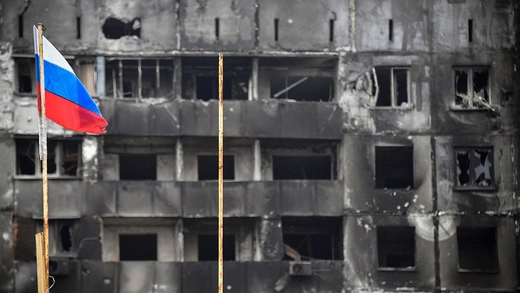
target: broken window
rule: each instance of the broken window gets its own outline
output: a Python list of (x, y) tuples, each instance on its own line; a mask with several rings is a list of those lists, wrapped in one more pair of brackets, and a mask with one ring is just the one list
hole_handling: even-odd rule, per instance
[(141, 18), (135, 18), (129, 21), (120, 20), (116, 18), (108, 17), (103, 25), (102, 30), (106, 38), (111, 39), (118, 39), (124, 36), (131, 36), (135, 37), (140, 38), (141, 26)]
[[(218, 260), (218, 234), (198, 234), (198, 261), (214, 261)], [(235, 236), (232, 234), (223, 234), (223, 261), (235, 261)]]
[(120, 180), (157, 180), (157, 154), (119, 154), (119, 170)]
[(157, 234), (119, 234), (119, 261), (157, 261)]
[[(185, 261), (214, 261), (218, 259), (218, 218), (204, 218), (192, 219), (183, 219), (184, 260)], [(223, 233), (223, 257), (225, 261), (253, 261), (255, 237), (256, 233), (255, 228), (257, 224), (257, 219), (251, 218), (224, 218)]]
[(36, 83), (35, 76), (36, 78), (35, 65), (35, 58), (15, 58), (15, 72), (16, 76), (15, 83), (15, 89), (18, 94), (29, 94), (33, 95), (36, 94)]
[(332, 155), (316, 155), (314, 156), (273, 156), (273, 180), (329, 180), (333, 179), (333, 172)]
[[(183, 66), (183, 98), (188, 99), (195, 99), (207, 101), (212, 100), (218, 100), (219, 96), (218, 65), (218, 59), (208, 57), (200, 58), (185, 57), (182, 62)], [(250, 58), (224, 58), (223, 97), (224, 100), (248, 100), (249, 79), (251, 70), (251, 62)]]
[(301, 101), (331, 101), (333, 98), (333, 82), (332, 78), (328, 77), (297, 76), (288, 76), (282, 77), (274, 75), (270, 80), (272, 98), (283, 99), (287, 99)]
[(106, 61), (105, 78), (106, 82), (105, 86), (107, 96), (112, 96), (115, 98), (147, 98), (154, 97), (173, 98), (173, 73), (174, 65), (173, 60), (161, 59), (116, 59)]
[[(219, 168), (219, 160), (217, 155), (197, 155), (198, 176), (198, 180), (218, 180)], [(234, 163), (234, 155), (223, 155), (223, 180), (234, 180), (235, 176)]]
[[(78, 244), (74, 242), (74, 238), (75, 230), (74, 228), (75, 220), (50, 220), (48, 224), (49, 240), (49, 253), (51, 256), (55, 256), (75, 254), (78, 249)], [(38, 232), (43, 231), (43, 221), (39, 221), (37, 224), (38, 228), (37, 227)]]
[(338, 260), (342, 259), (342, 232), (341, 234), (342, 221), (340, 217), (286, 217), (282, 219), (283, 238), (285, 250), (284, 260)]
[[(79, 141), (71, 140), (64, 140), (60, 141), (52, 140), (48, 140), (47, 147), (48, 173), (50, 177), (78, 177), (81, 175), (80, 164), (80, 158), (81, 144)], [(34, 139), (16, 139), (16, 175), (22, 175), (41, 176), (41, 162), (39, 156), (39, 149), (38, 140)]]
[(457, 234), (458, 249), (459, 261), (459, 270), (490, 272), (496, 272), (499, 270), (498, 261), (496, 227), (457, 227)]
[(389, 107), (408, 108), (410, 104), (409, 98), (410, 94), (409, 81), (409, 68), (384, 67), (375, 67), (378, 90), (378, 93), (375, 87), (372, 95), (376, 96), (376, 107)]
[(413, 147), (401, 146), (376, 146), (375, 150), (376, 188), (414, 188), (413, 162)]
[(455, 151), (457, 171), (457, 186), (462, 187), (472, 187), (481, 188), (492, 187), (494, 186), (493, 161), (493, 148), (456, 148)]
[(485, 68), (455, 68), (455, 104), (463, 108), (487, 108), (491, 110), (489, 94), (489, 69)]
[(377, 226), (377, 233), (378, 263), (379, 268), (408, 269), (415, 268), (415, 253), (416, 249), (415, 238), (415, 227), (403, 227)]

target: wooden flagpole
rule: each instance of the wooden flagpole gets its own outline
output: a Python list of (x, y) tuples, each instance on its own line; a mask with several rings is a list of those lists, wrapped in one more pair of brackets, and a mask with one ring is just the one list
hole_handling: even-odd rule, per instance
[(40, 99), (41, 111), (39, 111), (39, 147), (40, 159), (42, 162), (42, 176), (43, 198), (43, 239), (41, 240), (43, 248), (43, 263), (45, 264), (38, 266), (45, 269), (38, 270), (38, 283), (42, 285), (38, 287), (39, 293), (44, 293), (49, 292), (48, 286), (49, 270), (49, 253), (48, 255), (49, 248), (48, 225), (48, 200), (47, 153), (47, 135), (46, 114), (45, 103), (44, 66), (43, 43), (43, 24), (39, 23), (38, 26), (39, 60), (40, 88), (39, 87), (40, 95)]
[(219, 123), (218, 121), (219, 127), (219, 176), (218, 193), (219, 198), (218, 225), (218, 293), (223, 293), (223, 55), (221, 52), (219, 55)]

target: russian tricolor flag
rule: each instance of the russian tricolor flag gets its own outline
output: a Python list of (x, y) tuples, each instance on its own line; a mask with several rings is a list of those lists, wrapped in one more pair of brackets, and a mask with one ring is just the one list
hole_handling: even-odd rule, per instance
[[(43, 36), (44, 77), (46, 116), (56, 123), (66, 128), (74, 131), (98, 134), (105, 133), (104, 127), (108, 125), (95, 103), (67, 61), (51, 43)], [(40, 99), (40, 93), (39, 54), (38, 29), (33, 27), (34, 37), (36, 68), (36, 74), (38, 98), (38, 109), (41, 110)]]

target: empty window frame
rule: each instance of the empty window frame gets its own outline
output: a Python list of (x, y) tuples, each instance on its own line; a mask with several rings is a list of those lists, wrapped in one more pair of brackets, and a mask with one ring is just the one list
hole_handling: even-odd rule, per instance
[(497, 235), (495, 227), (458, 227), (457, 230), (458, 254), (459, 258), (459, 271), (486, 272), (499, 272), (497, 241)]
[(410, 108), (410, 77), (408, 68), (398, 67), (375, 67), (377, 83), (379, 90), (376, 102), (376, 107)]
[(157, 261), (158, 248), (157, 243), (157, 234), (119, 234), (119, 261)]
[(157, 154), (119, 154), (119, 172), (120, 180), (157, 180)]
[(15, 58), (15, 92), (19, 94), (36, 95), (36, 83), (35, 58)]
[(409, 146), (375, 146), (375, 162), (376, 184), (376, 188), (391, 188), (395, 189), (406, 188), (414, 188), (413, 155), (413, 147)]
[(379, 269), (390, 269), (394, 270), (413, 269), (415, 268), (415, 256), (416, 252), (415, 231), (415, 227), (377, 226), (377, 233), (378, 265)]
[(315, 102), (324, 101), (332, 101), (334, 96), (334, 83), (332, 77), (312, 76), (281, 76), (276, 74), (270, 76), (270, 81), (271, 97), (277, 99), (286, 99), (300, 101), (311, 101)]
[[(198, 241), (198, 245), (197, 249), (198, 253), (198, 261), (214, 261), (218, 260), (218, 234), (197, 234)], [(223, 239), (223, 261), (235, 261), (235, 249), (236, 245), (235, 240), (235, 236), (232, 234), (224, 234)]]
[(315, 155), (311, 156), (272, 156), (273, 164), (273, 180), (332, 180), (335, 175), (334, 170), (335, 166), (333, 163), (331, 155)]
[[(49, 177), (79, 177), (81, 174), (81, 142), (74, 140), (49, 140), (47, 144), (48, 164), (48, 171)], [(41, 162), (39, 158), (39, 149), (38, 140), (34, 139), (16, 139), (16, 174), (22, 176), (41, 176)]]
[[(184, 261), (216, 261), (218, 258), (218, 219), (214, 218), (200, 218), (196, 219), (183, 219)], [(224, 248), (224, 260), (229, 261), (253, 261), (255, 239), (256, 235), (255, 228), (257, 225), (257, 219), (251, 218), (224, 218)]]
[(284, 260), (338, 260), (342, 259), (342, 219), (338, 217), (286, 217), (282, 219), (283, 238), (285, 253)]
[[(198, 180), (218, 180), (218, 171), (219, 163), (217, 155), (198, 155), (197, 158), (198, 176)], [(223, 180), (234, 180), (235, 178), (234, 155), (224, 155), (223, 158)]]
[[(187, 57), (182, 59), (182, 87), (184, 99), (194, 99), (206, 101), (219, 99), (218, 68), (218, 60), (214, 57)], [(251, 71), (251, 59), (243, 57), (230, 58), (224, 59), (223, 100), (248, 100), (249, 82)]]
[(464, 188), (464, 187), (473, 188), (494, 188), (495, 184), (494, 180), (493, 151), (493, 147), (455, 147), (456, 173), (456, 177), (457, 187)]
[(489, 68), (455, 68), (454, 71), (455, 101), (455, 105), (464, 108), (490, 108), (489, 83)]
[(106, 81), (106, 94), (115, 98), (173, 98), (174, 61), (170, 59), (116, 59), (106, 61), (105, 77)]

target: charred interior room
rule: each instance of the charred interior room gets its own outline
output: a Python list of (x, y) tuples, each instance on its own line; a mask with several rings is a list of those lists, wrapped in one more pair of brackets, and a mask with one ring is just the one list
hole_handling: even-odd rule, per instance
[[(37, 293), (42, 271), (37, 234), (47, 230), (50, 292), (161, 293), (216, 292), (221, 281), (225, 292), (317, 292), (416, 292), (420, 293), (520, 292), (519, 120), (520, 115), (520, 1), (514, 0), (136, 0), (14, 0), (0, 2), (0, 236), (0, 293)], [(60, 122), (68, 120), (81, 124), (94, 116), (108, 123), (93, 134), (84, 128), (69, 128)], [(222, 238), (223, 281), (219, 277), (219, 234)], [(223, 119), (222, 170), (220, 164), (219, 118)], [(88, 97), (89, 108), (77, 97), (79, 92)], [(88, 118), (66, 109), (87, 110)], [(45, 27), (39, 44), (38, 22)], [(72, 78), (73, 83), (62, 86), (64, 78)], [(42, 86), (47, 99), (42, 106)]]

